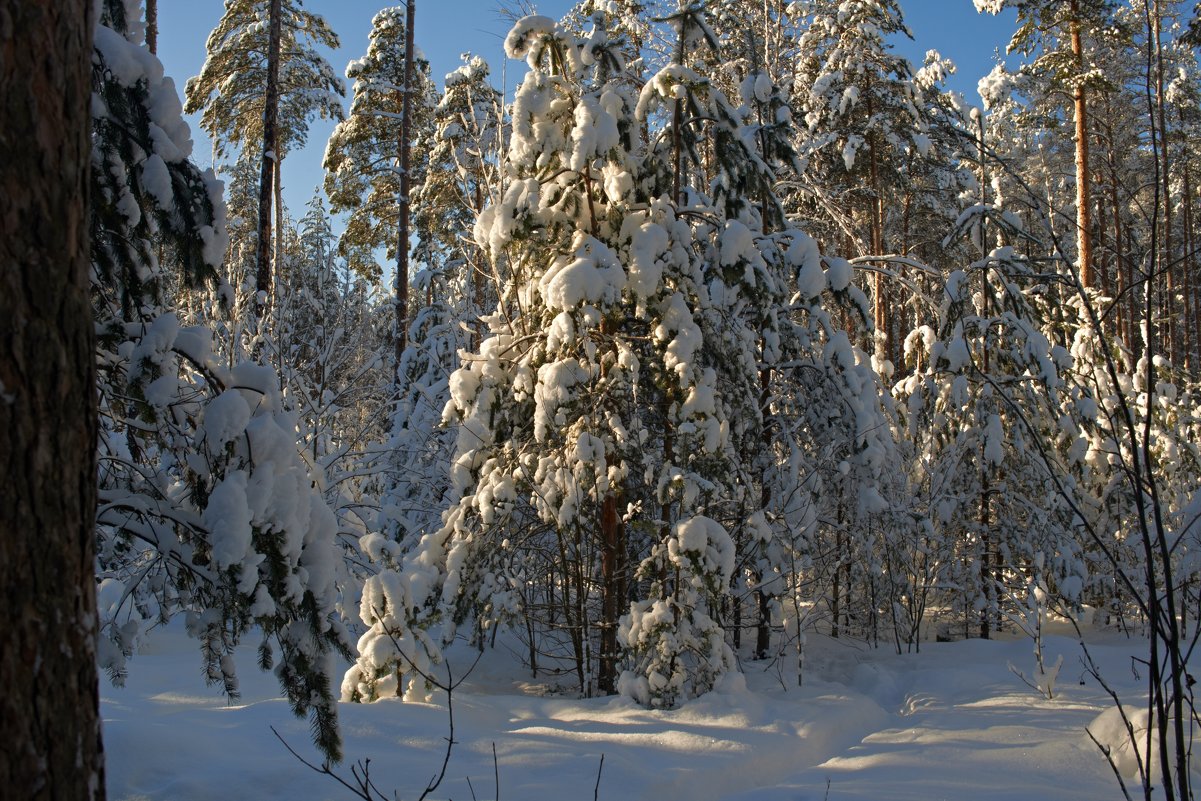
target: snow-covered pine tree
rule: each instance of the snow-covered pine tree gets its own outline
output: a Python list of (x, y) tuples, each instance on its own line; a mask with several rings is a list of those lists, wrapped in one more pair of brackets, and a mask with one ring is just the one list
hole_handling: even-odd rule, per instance
[[(1195, 184), (1187, 128), (1187, 93), (1178, 90), (1196, 81), (1175, 79), (1195, 61), (1192, 52), (1176, 41), (1170, 19), (1179, 4), (1163, 2), (1149, 5), (1081, 4), (1079, 18), (1080, 60), (1072, 52), (1072, 12), (1068, 3), (1049, 6), (1014, 35), (1014, 48), (1026, 59), (1009, 72), (998, 73), (994, 84), (1017, 88), (996, 127), (998, 144), (1014, 175), (1005, 177), (1013, 201), (1033, 193), (1030, 209), (1048, 209), (1047, 217), (1028, 224), (1045, 240), (1060, 239), (1078, 272), (1080, 243), (1077, 233), (1080, 182), (1062, 180), (1062, 174), (1075, 175), (1080, 148), (1076, 147), (1074, 97), (1079, 86), (1087, 100), (1087, 165), (1090, 264), (1089, 288), (1097, 294), (1106, 335), (1127, 347), (1136, 359), (1142, 354), (1145, 289), (1153, 295), (1154, 312), (1146, 334), (1175, 365), (1196, 365), (1198, 289), (1192, 270), (1195, 235)], [(1141, 266), (1154, 240), (1159, 263), (1148, 282)], [(1158, 229), (1153, 237), (1147, 212), (1159, 196)], [(1142, 178), (1159, 172), (1158, 188), (1150, 187)], [(1078, 321), (1066, 315), (1061, 324), (1072, 329)], [(1145, 138), (1155, 130), (1154, 155)], [(1152, 48), (1153, 61), (1145, 62), (1145, 47)]]
[[(346, 228), (339, 238), (338, 251), (349, 260), (352, 269), (370, 280), (378, 281), (382, 274), (373, 254), (383, 248), (391, 261), (397, 258), (397, 221), (399, 216), (401, 124), (404, 85), (406, 28), (404, 7), (384, 8), (374, 16), (367, 51), (363, 57), (349, 63), (345, 74), (353, 83), (350, 113), (335, 129), (324, 151), (325, 187), (333, 211), (349, 213)], [(437, 102), (437, 93), (429, 75), (428, 60), (415, 51), (412, 136), (428, 145), (432, 111)], [(411, 162), (411, 189), (415, 194), (425, 180), (427, 156), (421, 148)]]
[[(793, 147), (799, 138), (791, 115), (793, 75), (784, 69), (799, 46), (798, 7), (769, 8), (732, 1), (714, 4), (714, 30), (722, 41), (713, 69), (715, 83), (730, 84), (742, 104), (730, 115), (739, 122), (728, 141), (742, 143), (751, 153), (723, 152), (720, 137), (714, 137), (711, 162), (712, 184), (741, 199), (741, 206), (728, 205), (727, 211), (749, 221), (772, 282), (756, 291), (742, 290), (741, 323), (757, 340), (759, 426), (744, 426), (739, 440), (746, 485), (756, 489), (747, 522), (735, 528), (744, 598), (753, 587), (757, 656), (776, 652), (771, 635), (787, 618), (788, 639), (800, 647), (805, 626), (817, 621), (811, 611), (828, 602), (835, 634), (840, 617), (862, 621), (857, 630), (875, 641), (894, 619), (892, 597), (901, 595), (884, 566), (893, 544), (905, 541), (909, 530), (898, 507), (906, 496), (898, 452), (888, 435), (890, 416), (880, 385), (863, 354), (835, 319), (864, 321), (868, 306), (862, 292), (851, 283), (852, 268), (845, 260), (822, 257), (818, 244), (782, 213), (777, 187), (797, 185), (805, 166)], [(852, 577), (858, 590), (855, 611), (850, 609)], [(731, 171), (722, 166), (732, 162), (743, 166)]]
[[(664, 5), (663, 0), (578, 0), (559, 23), (573, 35), (587, 37), (591, 31), (603, 31), (624, 63), (629, 64), (640, 59), (645, 62), (643, 66), (654, 62), (659, 51), (663, 50), (663, 44), (655, 34), (653, 14)], [(630, 70), (617, 79), (630, 81), (630, 87), (636, 90), (642, 77), (639, 70)]]
[[(738, 481), (746, 487), (737, 513), (729, 523), (739, 556), (727, 621), (735, 651), (741, 647), (745, 615), (755, 620), (757, 659), (769, 653), (773, 613), (770, 570), (761, 559), (771, 529), (763, 516), (773, 501), (773, 457), (769, 455), (776, 433), (771, 415), (773, 368), (781, 358), (781, 326), (788, 328), (788, 317), (783, 314), (792, 270), (787, 255), (801, 253), (789, 245), (805, 236), (787, 222), (775, 190), (782, 181), (795, 178), (801, 169), (793, 145), (795, 135), (787, 91), (780, 73), (789, 35), (789, 9), (738, 2), (710, 3), (709, 20), (719, 46), (699, 49), (695, 55), (725, 107), (702, 136), (712, 143), (706, 156), (710, 191), (727, 216), (739, 219), (751, 231), (762, 257), (759, 280), (736, 279), (736, 292), (727, 292), (721, 280), (713, 297), (728, 301), (716, 316), (714, 333), (730, 336), (729, 343), (742, 350), (744, 371), (755, 363), (758, 397), (743, 396), (735, 409), (734, 447), (743, 472)], [(750, 387), (745, 372), (723, 389), (723, 395), (738, 385)]]
[[(946, 604), (960, 613), (966, 629), (987, 638), (1027, 598), (1030, 585), (1050, 588), (1065, 605), (1077, 605), (1088, 573), (1073, 527), (1073, 513), (1056, 485), (1074, 486), (1071, 467), (1083, 457), (1085, 445), (1077, 426), (1078, 415), (1064, 381), (1073, 364), (1068, 349), (1053, 343), (1043, 331), (1049, 315), (1046, 288), (1038, 266), (1011, 246), (991, 248), (966, 271), (955, 271), (948, 277), (937, 325), (920, 327), (908, 336), (905, 350), (915, 372), (893, 387), (903, 426), (900, 438), (912, 445), (912, 482), (927, 516), (928, 532), (944, 566), (942, 585), (956, 589)], [(971, 235), (982, 245), (989, 234), (980, 230), (984, 225), (1003, 231), (1006, 238), (1040, 246), (1021, 231), (1016, 217), (979, 204), (965, 211), (952, 235)]]
[(92, 171), (93, 299), (99, 332), (100, 503), (96, 513), (101, 627), (100, 663), (117, 681), (124, 677), (126, 660), (149, 625), (183, 613), (189, 632), (200, 640), (206, 679), (236, 697), (238, 680), (231, 653), (241, 638), (253, 629), (263, 633), (260, 662), (266, 668), (278, 657), (277, 675), (297, 715), (311, 714), (316, 743), (329, 758), (340, 757), (336, 710), (329, 688), (332, 651), (350, 654), (345, 632), (334, 614), (335, 523), (295, 446), (295, 420), (284, 411), (274, 370), (245, 362), (227, 369), (213, 353), (211, 332), (203, 327), (182, 327), (159, 292), (163, 272), (184, 271), (210, 282), (226, 248), (221, 184), (188, 161), (192, 145), (174, 86), (142, 41), (137, 0), (105, 0), (95, 38)]
[[(207, 58), (198, 75), (187, 80), (185, 112), (201, 114), (201, 126), (211, 137), (219, 160), (229, 163), (242, 153), (259, 151), (262, 140), (268, 21), (267, 0), (228, 0), (221, 20), (210, 34), (206, 46)], [(278, 144), (280, 161), (307, 142), (309, 122), (313, 117), (341, 120), (344, 115), (340, 99), (345, 92), (341, 81), (317, 48), (338, 48), (339, 39), (321, 16), (304, 9), (302, 0), (283, 0), (281, 23), (282, 31), (279, 121), (283, 133)]]
[[(600, 69), (601, 59), (591, 59), (595, 69), (585, 69), (578, 44), (562, 34), (548, 18), (523, 19), (508, 39), (510, 55), (530, 55), (532, 70), (516, 96), (507, 195), (481, 215), (475, 235), (492, 264), (509, 257), (500, 309), (488, 319), (489, 330), (478, 351), (451, 379), (447, 418), (459, 423), (459, 445), (452, 475), (454, 498), (441, 528), (426, 535), (401, 569), (402, 584), (385, 576), (367, 586), (362, 618), (374, 626), (361, 643), (364, 656), (348, 676), (343, 694), (369, 699), (393, 685), (397, 644), (412, 650), (417, 639), (437, 658), (436, 644), (424, 631), (441, 622), (441, 642), (448, 642), (456, 625), (470, 621), (481, 630), (515, 612), (523, 583), (514, 578), (523, 569), (540, 578), (562, 570), (562, 603), (581, 692), (595, 690), (593, 574), (599, 559), (598, 507), (607, 504), (609, 525), (620, 525), (612, 496), (623, 477), (606, 466), (605, 430), (622, 424), (621, 415), (605, 397), (627, 388), (604, 317), (614, 318), (625, 274), (606, 244), (592, 234), (610, 230), (601, 166), (607, 162), (614, 176), (626, 175), (632, 99), (605, 90), (603, 79), (589, 83), (584, 76)], [(609, 388), (601, 393), (598, 409), (589, 415), (581, 390), (602, 380), (602, 358)], [(425, 654), (405, 653), (421, 667), (430, 664)], [(617, 607), (609, 604), (610, 632), (615, 628)]]
[[(710, 281), (727, 273), (768, 281), (748, 228), (703, 200), (704, 194), (663, 172), (659, 147), (640, 156), (636, 143), (642, 119), (680, 84), (700, 114), (711, 108), (704, 80), (680, 67), (665, 73), (636, 103), (615, 42), (596, 29), (579, 41), (544, 17), (519, 20), (508, 40), (509, 52), (532, 65), (515, 98), (505, 197), (482, 213), (475, 235), (493, 260), (504, 257), (509, 268), (498, 312), (489, 318), (490, 335), (452, 378), (448, 419), (460, 423), (458, 454), (452, 475), (459, 498), (445, 515), (442, 528), (427, 535), (396, 574), (368, 584), (362, 615), (372, 627), (361, 643), (364, 656), (347, 677), (344, 695), (368, 699), (390, 690), (410, 659), (422, 668), (440, 656), (430, 632), (444, 641), (469, 620), (479, 629), (495, 625), (524, 605), (537, 654), (554, 629), (567, 630), (569, 655), (584, 693), (621, 687), (646, 703), (668, 704), (708, 689), (733, 663), (717, 620), (736, 557), (728, 531), (710, 515), (727, 513), (733, 500), (729, 409), (718, 397), (719, 372), (740, 357), (720, 354), (721, 338), (704, 339), (702, 325), (711, 325)], [(749, 396), (757, 403), (758, 383), (751, 359)], [(626, 596), (639, 598), (617, 628)], [(562, 615), (555, 627), (537, 615)]]
[(211, 173), (201, 173), (187, 160), (191, 150), (190, 132), (180, 117), (179, 101), (172, 78), (164, 75), (159, 61), (140, 47), (144, 31), (137, 3), (106, 2), (98, 25), (96, 47), (102, 66), (98, 66), (97, 109), (92, 113), (96, 142), (93, 175), (98, 195), (91, 217), (92, 249), (105, 311), (99, 319), (134, 320), (163, 299), (165, 287), (158, 242), (171, 246), (161, 254), (174, 263), (185, 287), (214, 279), (227, 243), (221, 187)]
[[(1142, 545), (1138, 539), (1140, 503), (1128, 478), (1138, 459), (1155, 464), (1157, 497), (1164, 529), (1173, 531), (1173, 547), (1168, 557), (1182, 609), (1195, 602), (1198, 567), (1195, 490), (1201, 480), (1201, 450), (1197, 446), (1201, 420), (1197, 412), (1196, 387), (1187, 374), (1157, 355), (1150, 371), (1144, 356), (1128, 368), (1109, 371), (1104, 355), (1115, 349), (1111, 340), (1097, 334), (1094, 327), (1081, 325), (1070, 341), (1072, 369), (1064, 374), (1073, 413), (1070, 426), (1062, 422), (1073, 445), (1069, 484), (1094, 536), (1085, 531), (1077, 536), (1088, 567), (1082, 599), (1104, 613), (1104, 622), (1120, 626), (1145, 615), (1139, 596), (1142, 589), (1131, 586), (1129, 579), (1146, 574)], [(1139, 443), (1134, 444), (1122, 410), (1124, 401)], [(1147, 375), (1154, 375), (1155, 387), (1148, 386)]]
[(391, 425), (371, 458), (371, 470), (378, 475), (380, 501), (372, 532), (362, 545), (372, 560), (388, 563), (415, 544), (419, 535), (437, 527), (451, 489), (449, 475), (455, 440), (455, 430), (442, 424), (442, 413), (449, 399), (450, 375), (459, 365), (459, 355), (472, 339), (466, 321), (472, 319), (470, 297), (459, 293), (460, 283), (441, 271), (426, 269), (419, 272), (412, 286), (431, 298), (416, 311), (397, 372), (398, 381), (388, 388)]
[(1085, 40), (1091, 36), (1104, 37), (1115, 5), (1109, 0), (975, 0), (977, 9), (982, 13), (998, 14), (1004, 8), (1016, 8), (1019, 26), (1007, 48), (1008, 52), (1019, 51), (1027, 55), (1036, 54), (1028, 69), (1070, 92), (1073, 106), (1076, 210), (1075, 221), (1076, 269), (1085, 288), (1097, 288), (1096, 273), (1093, 265), (1091, 174), (1089, 155), (1088, 95), (1105, 80), (1101, 73), (1091, 68)]
[(280, 291), (272, 310), (274, 361), (280, 365), (286, 407), (297, 416), (299, 440), (329, 504), (336, 510), (343, 530), (364, 533), (374, 522), (373, 501), (363, 497), (370, 483), (362, 464), (371, 444), (385, 439), (387, 428), (376, 411), (387, 406), (390, 388), (380, 380), (390, 339), (379, 326), (379, 312), (386, 303), (366, 280), (354, 273), (336, 253), (337, 237), (320, 196), (314, 195), (296, 233), (295, 251), (284, 260)]
[[(931, 88), (915, 82), (912, 64), (892, 51), (888, 36), (910, 36), (897, 0), (810, 0), (803, 6), (809, 25), (801, 39), (794, 93), (808, 129), (798, 149), (807, 166), (806, 177), (793, 200), (795, 212), (829, 249), (849, 256), (883, 256), (897, 251), (904, 220), (890, 219), (904, 208), (910, 174), (903, 168), (908, 154), (914, 151), (925, 157), (932, 142), (929, 130), (932, 120), (927, 108)], [(873, 318), (876, 330), (875, 353), (878, 370), (887, 374), (890, 362), (898, 362), (900, 333), (892, 325), (894, 299), (883, 268), (872, 274)]]
[[(187, 80), (185, 112), (201, 114), (201, 126), (213, 140), (216, 156), (224, 162), (248, 158), (253, 153), (260, 163), (255, 312), (261, 312), (273, 290), (272, 261), (279, 262), (282, 252), (280, 237), (283, 233), (282, 164), (289, 151), (306, 144), (310, 119), (315, 115), (325, 119), (343, 119), (343, 85), (317, 47), (338, 48), (338, 38), (322, 17), (304, 9), (302, 0), (228, 0), (223, 15), (206, 42), (207, 57), (199, 75)], [(276, 236), (271, 235), (271, 210), (274, 205)]]
[(928, 322), (931, 309), (937, 307), (944, 277), (979, 255), (969, 240), (954, 240), (944, 245), (946, 232), (952, 228), (962, 209), (981, 198), (978, 169), (979, 161), (978, 110), (968, 104), (961, 94), (948, 88), (946, 83), (958, 68), (938, 52), (930, 49), (913, 74), (914, 98), (924, 120), (919, 133), (899, 144), (895, 164), (900, 177), (891, 213), (885, 214), (885, 239), (894, 258), (876, 263), (891, 283), (890, 340), (893, 344), (894, 382), (904, 371), (903, 343), (906, 336), (919, 322)]
[[(1180, 244), (1170, 260), (1176, 273), (1174, 283), (1181, 295), (1181, 318), (1178, 323), (1178, 354), (1175, 359), (1176, 365), (1195, 373), (1201, 366), (1201, 285), (1197, 275), (1198, 225), (1196, 214), (1201, 201), (1197, 200), (1198, 178), (1201, 174), (1201, 161), (1197, 156), (1201, 139), (1201, 67), (1189, 48), (1178, 39), (1171, 43), (1165, 54), (1166, 85), (1163, 94), (1174, 135), (1167, 139), (1172, 151), (1170, 161), (1179, 177), (1172, 202), (1177, 203), (1179, 213), (1173, 218), (1179, 220), (1178, 234), (1172, 240)], [(1117, 296), (1112, 289), (1107, 294)]]
[(485, 205), (499, 193), (501, 97), (488, 83), (488, 65), (481, 59), (465, 54), (463, 65), (445, 77), (445, 92), (425, 124), (418, 126), (415, 148), (428, 165), (414, 191), (415, 262), (421, 266), (412, 284), (423, 300), (413, 319), (398, 369), (397, 401), (385, 460), (386, 482), (379, 526), (387, 538), (403, 543), (415, 534), (435, 528), (449, 495), (449, 471), (455, 436), (453, 430), (442, 425), (442, 412), (449, 400), (449, 376), (459, 365), (459, 351), (478, 349), (484, 327), (480, 316), (496, 307), (500, 265), (492, 264), (468, 234)]
[(414, 192), (414, 227), (417, 241), (414, 253), (417, 263), (440, 274), (443, 280), (450, 283), (461, 300), (459, 318), (471, 328), (477, 346), (482, 327), (477, 315), (494, 309), (501, 277), (493, 271), (481, 248), (465, 233), (473, 229), (476, 218), (500, 190), (500, 164), (502, 140), (502, 97), (489, 83), (489, 65), (477, 56), (463, 54), (463, 65), (444, 77), (445, 91), (433, 110), (431, 124), (417, 129), (416, 149), (429, 163), (426, 175)]

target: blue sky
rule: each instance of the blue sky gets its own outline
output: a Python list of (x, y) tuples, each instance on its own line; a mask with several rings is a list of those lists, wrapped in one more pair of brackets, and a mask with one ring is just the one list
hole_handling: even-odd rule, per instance
[[(975, 89), (977, 80), (991, 69), (994, 51), (1003, 50), (1014, 27), (1012, 12), (996, 18), (976, 13), (972, 0), (901, 0), (901, 5), (915, 40), (898, 42), (897, 50), (919, 66), (927, 49), (936, 49), (956, 63), (959, 71), (950, 82), (951, 88), (964, 93), (970, 102), (979, 102)], [(510, 24), (501, 18), (496, 0), (417, 0), (415, 31), (418, 45), (429, 58), (434, 78), (441, 85), (441, 77), (459, 65), (459, 55), (467, 50), (482, 56), (491, 64), (495, 81), (500, 82), (505, 61), (502, 44)], [(167, 0), (159, 4), (159, 56), (181, 92), (188, 77), (197, 75), (205, 57), (205, 40), (224, 10), (221, 0)], [(326, 55), (337, 72), (342, 73), (347, 62), (364, 54), (373, 15), (388, 4), (379, 0), (308, 0), (306, 8), (325, 17), (341, 39), (342, 49)], [(321, 159), (332, 124), (316, 120), (311, 128), (308, 148), (292, 155), (283, 167), (285, 204), (297, 218), (322, 180)], [(211, 147), (196, 119), (190, 119), (196, 147), (194, 157), (201, 166), (211, 165)], [(575, 0), (542, 0), (536, 4), (540, 13), (557, 18), (571, 8)], [(524, 63), (509, 61), (506, 72), (508, 96), (524, 71)]]

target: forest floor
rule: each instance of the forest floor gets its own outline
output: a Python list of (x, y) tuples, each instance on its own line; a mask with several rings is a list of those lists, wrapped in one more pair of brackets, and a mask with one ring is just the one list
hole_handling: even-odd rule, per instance
[[(1039, 696), (1010, 671), (1008, 663), (1030, 675), (1035, 667), (1031, 641), (1003, 633), (999, 639), (923, 644), (920, 653), (897, 655), (889, 649), (810, 635), (803, 686), (796, 687), (795, 653), (786, 664), (743, 663), (745, 675), (727, 677), (716, 691), (671, 711), (648, 711), (623, 698), (580, 699), (551, 693), (545, 680), (533, 685), (503, 646), (489, 651), (453, 696), (455, 745), (444, 782), (430, 799), (529, 801), (675, 801), (940, 801), (1103, 801), (1122, 798), (1113, 773), (1084, 728), (1113, 703), (1082, 665), (1080, 644), (1062, 633), (1044, 638), (1047, 665), (1064, 656), (1054, 699)], [(272, 726), (304, 757), (320, 762), (309, 742), (307, 722), (293, 717), (272, 675), (258, 671), (252, 645), (238, 654), (242, 697), (230, 706), (218, 690), (202, 684), (198, 646), (175, 624), (155, 633), (132, 662), (126, 688), (114, 688), (102, 679), (102, 710), (110, 801), (241, 799), (303, 801), (353, 798), (349, 791), (303, 766), (271, 733)], [(390, 799), (417, 800), (442, 763), (449, 728), (445, 694), (426, 704), (388, 700), (368, 705), (340, 705), (346, 760), (338, 771), (348, 776), (353, 761), (370, 759), (370, 776)], [(1144, 684), (1135, 658), (1145, 653), (1146, 641), (1112, 632), (1095, 632), (1088, 647), (1108, 681), (1127, 702), (1136, 702)], [(465, 669), (473, 652), (465, 647), (451, 662)]]

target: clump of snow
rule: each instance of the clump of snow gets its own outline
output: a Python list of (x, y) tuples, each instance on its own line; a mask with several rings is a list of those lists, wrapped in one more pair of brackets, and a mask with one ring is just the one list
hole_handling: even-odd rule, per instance
[(842, 150), (842, 156), (847, 172), (853, 171), (858, 152), (865, 143), (865, 139), (861, 136), (857, 134), (853, 134), (847, 137)]
[(1005, 436), (1000, 416), (996, 414), (989, 414), (985, 430), (985, 439), (984, 458), (987, 463), (998, 467), (1004, 462), (1005, 444)]
[(752, 231), (744, 224), (736, 220), (727, 220), (725, 227), (719, 237), (719, 253), (720, 263), (724, 266), (731, 266), (748, 257), (757, 251)]
[(707, 85), (707, 81), (693, 70), (679, 64), (670, 64), (663, 68), (647, 81), (640, 94), (635, 111), (636, 119), (645, 120), (648, 115), (663, 105), (664, 101), (673, 101), (683, 98), (687, 93), (687, 88)]
[(827, 279), (829, 287), (833, 292), (842, 292), (849, 287), (853, 278), (853, 265), (845, 259), (836, 257), (827, 258)]
[[(798, 230), (785, 254), (786, 262), (796, 270), (797, 291), (803, 298), (812, 299), (820, 296), (827, 286), (827, 275), (822, 269), (822, 259), (816, 240)], [(835, 276), (841, 283), (841, 276)], [(845, 287), (845, 283), (838, 288)]]
[(647, 212), (635, 212), (628, 215), (623, 222), (623, 237), (629, 237), (631, 241), (628, 260), (629, 278), (629, 287), (639, 300), (645, 301), (657, 290), (662, 276), (664, 262), (671, 242), (666, 229), (652, 220)]
[(696, 351), (701, 346), (703, 338), (700, 328), (696, 325), (683, 295), (676, 291), (663, 302), (661, 322), (654, 333), (657, 339), (668, 342), (664, 358), (665, 367), (679, 376), (681, 388), (688, 386), (688, 375), (691, 370)]
[(718, 522), (701, 514), (675, 524), (675, 539), (669, 543), (669, 552), (674, 562), (686, 558), (703, 561), (706, 573), (715, 573), (723, 582), (728, 581), (733, 572), (735, 555), (735, 550), (733, 542), (725, 528)]
[(923, 133), (919, 133), (915, 132), (912, 137), (916, 149), (919, 155), (926, 158), (930, 153), (931, 143), (930, 137)]
[(504, 41), (505, 56), (512, 59), (527, 59), (532, 70), (537, 67), (537, 61), (541, 54), (536, 45), (540, 40), (553, 36), (557, 24), (552, 18), (539, 15), (529, 15), (517, 20)]
[(251, 417), (251, 409), (240, 391), (232, 388), (220, 394), (205, 406), (203, 426), (200, 430), (200, 435), (212, 453), (220, 453), (228, 443), (245, 432), (247, 424)]
[[(1103, 710), (1087, 727), (1087, 731), (1107, 756), (1112, 766), (1129, 783), (1137, 784), (1141, 781), (1140, 762), (1145, 766), (1150, 762), (1150, 780), (1153, 785), (1158, 785), (1163, 779), (1158, 757), (1159, 735), (1157, 727), (1151, 727), (1149, 709), (1145, 706), (1136, 707), (1128, 705), (1119, 707), (1115, 705)], [(1193, 785), (1201, 778), (1201, 755), (1194, 750), (1190, 757), (1189, 770)], [(1175, 726), (1169, 725), (1169, 732), (1173, 730)], [(1147, 750), (1149, 737), (1151, 751)], [(1186, 736), (1190, 727), (1185, 725)]]
[[(206, 265), (216, 268), (222, 266), (229, 243), (229, 233), (227, 227), (227, 210), (224, 198), (224, 182), (218, 179), (214, 171), (210, 167), (202, 173), (206, 191), (214, 210), (214, 220), (212, 225), (203, 225), (198, 232), (203, 243), (202, 257)], [(232, 302), (226, 304), (232, 307)]]
[(560, 256), (548, 269), (540, 281), (540, 289), (548, 309), (555, 310), (573, 309), (583, 302), (597, 305), (616, 302), (625, 284), (625, 273), (614, 253), (603, 243), (591, 237), (582, 237), (571, 256)]
[(607, 90), (600, 98), (590, 95), (583, 96), (575, 108), (574, 123), (571, 133), (572, 148), (568, 161), (569, 168), (576, 171), (582, 171), (596, 159), (603, 156), (619, 144), (618, 120), (622, 105), (622, 99), (617, 93)]
[(211, 535), (212, 559), (217, 568), (224, 569), (242, 562), (250, 550), (252, 539), (251, 521), (252, 515), (247, 495), (247, 474), (242, 471), (232, 471), (212, 489), (202, 518)]
[(169, 211), (173, 208), (174, 200), (174, 192), (166, 163), (161, 156), (156, 153), (148, 156), (141, 166), (141, 178), (143, 187), (147, 193), (153, 197), (159, 208), (165, 211)]

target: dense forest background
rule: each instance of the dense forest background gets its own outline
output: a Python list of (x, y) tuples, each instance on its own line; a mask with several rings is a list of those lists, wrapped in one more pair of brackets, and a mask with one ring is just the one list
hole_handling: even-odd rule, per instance
[[(340, 758), (336, 699), (425, 698), (449, 644), (512, 642), (529, 672), (569, 677), (578, 695), (621, 694), (661, 709), (707, 693), (743, 660), (787, 660), (792, 681), (804, 681), (806, 633), (855, 638), (901, 654), (933, 639), (986, 638), (1009, 626), (1037, 637), (1047, 613), (1140, 631), (1149, 638), (1147, 707), (1170, 797), (1190, 798), (1187, 732), (1195, 715), (1188, 666), (1201, 615), (1195, 492), (1201, 477), (1196, 375), (1201, 367), (1201, 283), (1196, 279), (1200, 109), (1194, 9), (1171, 0), (975, 0), (981, 14), (1017, 9), (1009, 63), (981, 80), (982, 109), (943, 86), (953, 66), (936, 52), (912, 65), (886, 43), (906, 27), (896, 0), (647, 2), (584, 0), (561, 20), (516, 14), (504, 48), (526, 70), (512, 98), (492, 88), (489, 64), (469, 54), (438, 92), (414, 40), (414, 2), (375, 15), (368, 51), (339, 77), (321, 54), (338, 36), (299, 0), (227, 0), (201, 72), (179, 92), (156, 58), (155, 0), (103, 0), (95, 32), (91, 98), (90, 276), (99, 413), (96, 549), (100, 667), (121, 683), (149, 629), (179, 614), (199, 643), (205, 678), (237, 697), (236, 645), (250, 636), (327, 757)], [(339, 120), (326, 146), (324, 190), (299, 214), (282, 206), (281, 176), (316, 116)], [(196, 113), (215, 146), (221, 178), (194, 165), (183, 112)], [(1055, 680), (1040, 657), (1034, 685)], [(335, 674), (334, 654), (353, 661), (344, 677)]]

